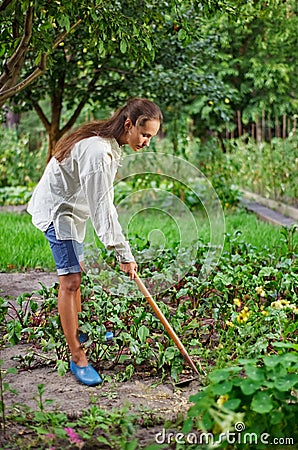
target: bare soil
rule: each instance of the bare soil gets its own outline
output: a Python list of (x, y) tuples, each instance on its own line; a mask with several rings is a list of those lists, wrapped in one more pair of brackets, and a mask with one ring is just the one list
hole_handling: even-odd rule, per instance
[[(124, 405), (129, 405), (131, 412), (143, 414), (147, 411), (152, 418), (175, 421), (179, 417), (186, 412), (190, 405), (189, 396), (198, 392), (200, 386), (197, 380), (182, 388), (178, 388), (170, 380), (164, 383), (158, 378), (149, 377), (144, 373), (136, 373), (130, 381), (109, 383), (104, 381), (102, 385), (95, 387), (88, 387), (78, 383), (70, 372), (61, 378), (53, 366), (39, 364), (30, 370), (20, 369), (18, 360), (14, 358), (20, 355), (25, 356), (29, 346), (25, 344), (2, 348), (0, 357), (3, 361), (3, 368), (17, 368), (17, 374), (7, 374), (5, 380), (11, 388), (17, 390), (17, 395), (10, 392), (5, 392), (5, 406), (8, 412), (16, 403), (29, 406), (33, 411), (39, 409), (36, 400), (38, 391), (37, 387), (40, 383), (44, 385), (44, 399), (50, 399), (54, 402), (46, 409), (64, 412), (71, 418), (76, 418), (94, 402), (101, 408), (109, 411), (114, 408), (119, 408)], [(34, 271), (23, 273), (0, 273), (0, 296), (14, 301), (16, 297), (24, 293), (33, 293), (38, 297), (35, 291), (41, 288), (40, 282), (49, 287), (58, 281), (56, 273), (50, 273)], [(155, 435), (162, 430), (162, 425), (156, 425), (139, 431), (137, 437), (141, 443), (154, 442)], [(113, 374), (104, 368), (101, 373), (103, 377)]]

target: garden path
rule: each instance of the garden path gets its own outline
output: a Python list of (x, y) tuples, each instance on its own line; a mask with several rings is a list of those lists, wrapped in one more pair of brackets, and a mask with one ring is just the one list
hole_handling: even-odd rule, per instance
[(272, 224), (286, 227), (290, 227), (298, 222), (290, 217), (284, 215), (279, 212), (269, 208), (256, 202), (244, 200), (242, 202), (246, 209), (253, 212), (257, 215), (259, 219), (263, 220)]

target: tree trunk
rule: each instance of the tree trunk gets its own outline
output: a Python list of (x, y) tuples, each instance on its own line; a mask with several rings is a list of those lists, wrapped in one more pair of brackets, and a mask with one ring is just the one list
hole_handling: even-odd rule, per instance
[(238, 137), (241, 137), (242, 135), (242, 127), (241, 112), (240, 110), (237, 110), (237, 119), (238, 133)]
[(261, 140), (261, 129), (259, 119), (257, 115), (256, 118), (256, 141), (258, 144)]
[(266, 110), (262, 109), (262, 115), (261, 132), (261, 138), (264, 143), (265, 139), (265, 135), (266, 135), (265, 129), (266, 125), (265, 116), (265, 111)]
[(89, 99), (91, 94), (94, 92), (94, 88), (101, 73), (101, 69), (96, 70), (93, 77), (87, 86), (86, 92), (85, 92), (72, 115), (65, 125), (60, 129), (62, 111), (64, 95), (65, 79), (65, 71), (61, 69), (52, 78), (52, 88), (50, 93), (49, 93), (51, 101), (51, 117), (49, 121), (38, 102), (34, 98), (28, 89), (27, 93), (27, 97), (36, 111), (45, 128), (48, 135), (48, 144), (47, 163), (53, 155), (56, 144), (60, 138), (72, 128), (79, 116), (83, 108)]
[(271, 119), (271, 115), (269, 112), (268, 117), (268, 141), (271, 142), (272, 138), (272, 126)]
[(286, 137), (286, 115), (283, 115), (282, 126), (282, 138), (285, 139)]
[(59, 130), (56, 130), (54, 127), (51, 127), (50, 131), (48, 134), (48, 146), (47, 159), (47, 163), (48, 163), (52, 156), (54, 152), (54, 149), (56, 144), (59, 139), (57, 137), (57, 131), (59, 132)]
[(19, 113), (15, 113), (9, 106), (5, 108), (4, 107), (5, 115), (5, 119), (4, 126), (10, 129), (13, 129), (17, 130), (20, 122), (20, 115)]

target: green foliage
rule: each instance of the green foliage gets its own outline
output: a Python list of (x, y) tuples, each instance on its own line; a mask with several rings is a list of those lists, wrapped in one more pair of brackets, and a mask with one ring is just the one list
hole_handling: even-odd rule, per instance
[[(187, 210), (191, 211), (193, 210), (198, 211), (203, 209), (202, 203), (205, 199), (207, 201), (205, 192), (206, 188), (204, 179), (193, 180), (185, 184), (174, 178), (168, 178), (159, 174), (151, 173), (133, 176), (124, 182), (118, 182), (115, 187), (115, 204), (117, 205), (126, 199), (131, 194), (137, 193), (143, 205), (146, 210), (156, 207), (157, 201), (159, 205), (167, 210), (173, 210), (178, 206), (174, 203), (179, 198)], [(147, 195), (145, 190), (148, 190)]]
[[(236, 96), (227, 97), (234, 109), (242, 111), (245, 121), (255, 120), (261, 117), (262, 109), (274, 116), (280, 116), (285, 113), (292, 114), (297, 110), (297, 96), (289, 94), (296, 91), (297, 81), (296, 73), (298, 65), (293, 62), (297, 53), (297, 47), (294, 43), (297, 25), (297, 9), (295, 1), (282, 2), (274, 1), (267, 5), (260, 1), (252, 3), (243, 1), (237, 13), (237, 19), (232, 21), (229, 14), (223, 14), (219, 17), (214, 16), (205, 22), (204, 34), (210, 37), (214, 51), (214, 57), (209, 61), (212, 68), (223, 81), (237, 89)], [(217, 99), (209, 98), (213, 103), (213, 107), (217, 106)]]
[(286, 140), (276, 138), (272, 139), (271, 143), (264, 143), (255, 144), (250, 141), (246, 142), (239, 140), (235, 143), (231, 142), (229, 146), (229, 152), (225, 157), (227, 166), (229, 166), (231, 171), (231, 177), (238, 186), (242, 188), (262, 195), (267, 198), (284, 201), (286, 203), (295, 205), (298, 195), (296, 179), (298, 175), (297, 167), (298, 149), (296, 137), (291, 137)]
[[(131, 378), (137, 366), (145, 363), (153, 368), (165, 370), (165, 367), (172, 367), (172, 374), (175, 379), (182, 368), (181, 360), (176, 352), (168, 353), (168, 360), (163, 354), (169, 345), (168, 339), (163, 339), (162, 326), (145, 304), (136, 305), (133, 297), (127, 298), (120, 294), (112, 299), (97, 286), (93, 286), (92, 281), (87, 279), (82, 287), (82, 292), (89, 293), (91, 288), (94, 292), (92, 296), (83, 303), (83, 310), (80, 314), (80, 331), (88, 334), (88, 341), (84, 344), (88, 350), (89, 360), (96, 364), (100, 361), (106, 361), (114, 365), (119, 364), (124, 368), (123, 372), (119, 372), (117, 378), (123, 380)], [(2, 302), (1, 309), (3, 318), (8, 313), (5, 320), (6, 324), (6, 331), (2, 339), (15, 345), (24, 338), (33, 344), (32, 351), (28, 351), (25, 358), (20, 357), (19, 362), (24, 367), (31, 367), (40, 354), (36, 349), (36, 345), (40, 346), (43, 353), (53, 355), (43, 358), (45, 362), (50, 363), (56, 358), (60, 374), (66, 373), (67, 365), (60, 362), (68, 362), (67, 347), (57, 312), (57, 292), (54, 287), (48, 290), (44, 286), (39, 293), (45, 297), (40, 311), (36, 309), (36, 304), (29, 294), (21, 296), (16, 299), (18, 307), (6, 302)], [(105, 342), (105, 334), (107, 327), (115, 329), (114, 345), (110, 345)], [(149, 335), (152, 326), (157, 339), (155, 343)], [(169, 319), (169, 312), (167, 307), (163, 305), (164, 312)], [(17, 318), (12, 318), (14, 313)]]
[[(191, 397), (191, 401), (195, 404), (188, 411), (188, 417), (183, 426), (183, 432), (188, 433), (195, 429), (200, 429), (205, 433), (212, 432), (214, 441), (222, 444), (217, 444), (217, 448), (230, 448), (229, 444), (233, 444), (233, 448), (238, 449), (265, 448), (273, 439), (288, 436), (295, 442), (297, 438), (293, 426), (298, 410), (297, 398), (295, 394), (298, 384), (298, 353), (290, 351), (254, 359), (239, 360), (239, 365), (213, 371), (209, 376), (208, 386), (201, 392)], [(262, 442), (260, 437), (265, 435), (266, 442)], [(292, 347), (297, 349), (297, 345)], [(222, 433), (226, 433), (225, 437)]]
[[(18, 186), (32, 186), (32, 183), (37, 182), (44, 167), (45, 161), (45, 148), (43, 147), (36, 152), (29, 151), (29, 135), (24, 134), (20, 137), (16, 132), (5, 128), (0, 128), (0, 189), (0, 201), (2, 204), (6, 202), (9, 197), (23, 197), (23, 201), (28, 199), (28, 197), (24, 197), (24, 189)], [(3, 188), (8, 186), (17, 188), (15, 190), (5, 191)], [(19, 193), (15, 192), (18, 187)]]
[(225, 142), (226, 146), (226, 153), (222, 152), (214, 141), (204, 145), (197, 142), (192, 143), (190, 153), (194, 161), (211, 182), (222, 201), (233, 205), (239, 197), (239, 189), (247, 190), (261, 195), (266, 198), (274, 199), (289, 204), (295, 205), (298, 197), (297, 186), (297, 166), (298, 150), (296, 137), (292, 136), (285, 140), (274, 137), (270, 143), (261, 142), (257, 143), (245, 138)]
[[(297, 245), (293, 239), (286, 239), (278, 254), (269, 253), (267, 247), (260, 250), (240, 240), (241, 234), (238, 230), (232, 235), (228, 235), (225, 248), (214, 271), (205, 280), (198, 276), (207, 249), (203, 246), (199, 248), (195, 262), (179, 282), (174, 282), (166, 269), (178, 255), (176, 247), (169, 251), (155, 249), (154, 254), (149, 250), (150, 243), (134, 249), (143, 277), (149, 277), (158, 285), (160, 276), (172, 286), (156, 295), (160, 307), (178, 334), (182, 335), (195, 359), (207, 366), (216, 360), (219, 367), (238, 358), (249, 357), (254, 358), (271, 351), (273, 342), (282, 341), (295, 342), (298, 329), (290, 322), (297, 313), (297, 286), (296, 261)], [(89, 359), (95, 364), (105, 361), (122, 368), (117, 376), (120, 380), (129, 379), (138, 368), (144, 365), (154, 374), (157, 370), (162, 375), (170, 374), (176, 381), (183, 367), (182, 357), (165, 335), (161, 325), (132, 282), (121, 283), (112, 257), (105, 249), (97, 248), (96, 255), (88, 253), (89, 276), (83, 278), (82, 293), (85, 299), (80, 317), (80, 330), (88, 335), (89, 339), (85, 345), (88, 349)], [(25, 338), (34, 344), (32, 351), (19, 362), (31, 367), (39, 353), (34, 350), (38, 344), (48, 356), (44, 358), (50, 363), (55, 360), (60, 373), (66, 372), (68, 359), (67, 348), (57, 313), (57, 294), (56, 285), (49, 290), (43, 286), (39, 293), (45, 298), (40, 309), (28, 293), (16, 299), (17, 307), (4, 301), (1, 307), (6, 340), (14, 344)], [(107, 329), (113, 329), (115, 336), (112, 346), (106, 343), (104, 337)], [(107, 270), (103, 262), (111, 265), (112, 271)], [(293, 235), (294, 229), (286, 232)], [(148, 250), (151, 256), (147, 258)]]
[[(268, 433), (273, 437), (292, 436), (291, 426), (297, 414), (297, 352), (297, 325), (294, 320), (297, 314), (297, 250), (296, 229), (280, 229), (279, 246), (268, 247), (269, 241), (265, 238), (266, 246), (256, 247), (253, 243), (245, 242), (239, 229), (228, 234), (223, 252), (213, 272), (205, 280), (198, 276), (206, 248), (200, 247), (194, 264), (181, 280), (156, 296), (157, 302), (188, 350), (193, 360), (209, 374), (207, 380), (202, 376), (201, 381), (205, 388), (192, 398), (194, 405), (190, 408), (182, 430), (185, 435), (200, 428), (201, 432), (212, 432), (217, 439), (222, 432), (235, 432), (235, 425), (244, 424), (246, 429), (237, 429), (237, 448), (255, 448), (244, 446), (245, 432), (257, 434)], [(140, 376), (171, 377), (175, 382), (186, 369), (180, 353), (166, 335), (162, 326), (146, 303), (128, 279), (123, 282), (110, 254), (105, 249), (97, 248), (94, 270), (84, 276), (81, 288), (83, 299), (83, 310), (79, 318), (80, 330), (88, 334), (89, 340), (85, 343), (91, 363), (101, 369), (104, 382), (121, 381)], [(95, 405), (90, 406), (79, 419), (71, 422), (64, 413), (47, 410), (51, 399), (44, 399), (44, 387), (39, 384), (35, 398), (39, 410), (34, 413), (18, 408), (18, 417), (6, 416), (3, 393), (2, 410), (8, 427), (13, 420), (35, 432), (30, 444), (44, 448), (49, 443), (65, 448), (84, 443), (92, 445), (104, 445), (108, 448), (138, 448), (134, 433), (139, 420), (129, 414), (129, 409), (105, 412)], [(25, 341), (31, 345), (25, 356), (15, 356), (20, 368), (33, 370), (40, 361), (55, 367), (62, 376), (68, 368), (68, 351), (57, 313), (57, 285), (50, 288), (42, 286), (38, 293), (44, 300), (39, 307), (32, 294), (25, 294), (17, 298), (15, 303), (0, 299), (0, 317), (2, 342), (14, 344)], [(145, 277), (161, 274), (167, 275), (165, 268), (176, 256), (176, 245), (169, 252), (156, 248), (150, 258), (144, 258), (150, 249), (150, 243), (139, 240), (133, 250), (141, 262), (141, 274)], [(112, 343), (105, 343), (105, 330), (113, 330), (115, 336)], [(112, 274), (102, 266), (103, 260), (112, 265)], [(18, 448), (19, 442), (17, 437), (10, 448)], [(9, 387), (3, 384), (3, 392)]]
[(133, 450), (137, 448), (138, 441), (133, 436), (134, 433), (142, 419), (139, 414), (131, 413), (127, 404), (119, 408), (113, 408), (108, 411), (103, 410), (99, 406), (92, 404), (82, 413), (81, 417), (70, 420), (66, 414), (57, 410), (49, 411), (48, 406), (52, 404), (52, 400), (44, 398), (45, 389), (43, 384), (37, 385), (37, 394), (35, 398), (37, 406), (37, 410), (32, 410), (19, 404), (17, 409), (18, 413), (13, 412), (6, 417), (7, 425), (13, 423), (18, 425), (19, 429), (30, 431), (20, 438), (18, 435), (14, 436), (7, 436), (7, 443), (11, 450), (16, 450), (19, 448), (29, 448), (37, 445), (39, 449), (54, 448), (61, 448), (65, 449), (82, 448), (86, 445), (95, 448), (103, 448), (117, 450)]
[(32, 194), (32, 192), (33, 188), (28, 187), (24, 186), (17, 186), (13, 187), (10, 186), (6, 187), (0, 188), (0, 204), (1, 206), (10, 205), (24, 205), (28, 203)]
[[(35, 77), (31, 78), (27, 75), (40, 65), (45, 64), (47, 69), (53, 69), (57, 61), (55, 51), (59, 54), (59, 50), (79, 34), (80, 38), (80, 49), (81, 53), (93, 52), (93, 57), (110, 55), (112, 50), (119, 48), (121, 53), (130, 54), (136, 61), (142, 50), (142, 56), (142, 60), (151, 59), (153, 52), (150, 29), (145, 20), (147, 4), (139, 4), (136, 9), (133, 2), (127, 2), (124, 7), (121, 3), (96, 1), (91, 8), (89, 2), (79, 1), (66, 1), (62, 4), (55, 2), (42, 1), (35, 4), (33, 12), (26, 1), (10, 2), (2, 5), (1, 38), (0, 42), (1, 54), (8, 63), (3, 74), (4, 88), (1, 93), (0, 100), (1, 106), (5, 100), (32, 83), (35, 79), (44, 74), (45, 70), (35, 70)], [(18, 47), (18, 42), (16, 38), (23, 36), (31, 44)], [(152, 8), (151, 19), (156, 15), (156, 9), (159, 16), (162, 9)], [(20, 76), (24, 78), (22, 84), (16, 89), (16, 83)], [(15, 65), (15, 59), (19, 61)], [(24, 74), (20, 71), (24, 68)], [(87, 61), (91, 62), (92, 58)], [(146, 48), (146, 52), (142, 49)]]
[[(0, 267), (2, 272), (30, 269), (55, 270), (54, 262), (50, 248), (42, 233), (31, 224), (31, 217), (27, 214), (6, 213), (2, 212), (0, 216), (1, 233), (0, 242), (2, 251), (0, 255)], [(175, 257), (173, 250), (180, 241), (180, 231), (182, 227), (186, 234), (192, 230), (193, 224), (180, 218), (178, 224), (165, 213), (157, 214), (155, 210), (148, 210), (135, 216), (129, 223), (128, 232), (129, 239), (134, 242), (137, 252), (146, 248), (146, 252), (142, 253), (138, 259), (138, 263), (152, 260), (152, 256), (157, 257), (156, 266), (163, 267), (166, 256), (168, 265), (170, 259)], [(284, 230), (281, 237), (280, 230), (266, 223), (258, 221), (254, 215), (239, 211), (227, 210), (226, 221), (227, 233), (237, 236), (259, 252), (264, 248), (264, 243), (270, 255), (273, 251), (281, 255), (287, 247), (293, 253), (297, 252), (297, 233)], [(193, 212), (194, 220), (198, 227), (198, 237), (202, 243), (209, 241), (210, 237), (209, 223), (205, 221), (207, 217), (199, 212)], [(86, 236), (86, 251), (95, 246), (94, 232)], [(153, 243), (161, 245), (161, 249), (157, 253)], [(163, 245), (167, 248), (168, 252), (162, 252)], [(127, 221), (124, 210), (121, 216)], [(166, 236), (163, 232), (167, 229)], [(108, 261), (113, 266), (114, 262)]]
[(7, 374), (15, 374), (17, 373), (16, 369), (3, 369), (2, 367), (3, 361), (4, 360), (0, 359), (0, 410), (1, 424), (1, 428), (5, 436), (6, 432), (6, 412), (5, 397), (5, 393), (10, 392), (14, 394), (18, 393), (10, 387), (9, 383), (5, 382), (5, 378)]
[[(263, 2), (224, 1), (220, 2), (206, 0), (202, 2), (191, 1), (183, 2), (141, 2), (136, 9), (135, 2), (118, 3), (97, 1), (91, 8), (88, 2), (80, 1), (57, 3), (40, 2), (35, 7), (30, 45), (30, 51), (24, 54), (24, 79), (39, 64), (42, 55), (47, 55), (47, 68), (22, 96), (13, 98), (18, 108), (34, 108), (50, 136), (51, 145), (76, 122), (85, 104), (97, 117), (98, 111), (118, 107), (120, 102), (129, 96), (140, 95), (155, 99), (163, 107), (166, 118), (166, 131), (172, 136), (175, 153), (179, 134), (185, 135), (189, 114), (194, 121), (194, 133), (205, 136), (209, 129), (217, 133), (223, 131), (228, 122), (233, 129), (235, 110), (241, 111), (244, 123), (257, 120), (264, 110), (273, 117), (288, 114), (292, 116), (297, 109), (296, 86), (296, 41), (297, 13), (294, 0), (283, 2), (272, 0), (265, 7)], [(24, 30), (22, 26), (27, 2), (11, 2), (4, 12), (1, 27), (1, 53), (7, 61), (13, 53), (18, 41), (10, 38), (16, 22), (20, 36)], [(48, 108), (43, 107), (44, 98), (52, 105), (50, 118)]]
[[(265, 197), (282, 201), (294, 205), (298, 196), (296, 178), (297, 143), (293, 136), (285, 140), (275, 138), (269, 143), (264, 142), (257, 144), (250, 140), (246, 142), (242, 139), (226, 142), (227, 152), (223, 153), (214, 140), (203, 144), (196, 140), (186, 144), (179, 142), (179, 149), (183, 148), (184, 157), (191, 160), (209, 180), (214, 188), (225, 209), (237, 205), (240, 197), (239, 189), (249, 190)], [(2, 185), (7, 187), (0, 187), (0, 204), (5, 205), (25, 204), (29, 200), (32, 190), (32, 183), (38, 180), (42, 173), (44, 157), (44, 151), (35, 154), (22, 145), (22, 141), (17, 140), (15, 134), (5, 131), (2, 141), (3, 149), (3, 157), (0, 165), (2, 181)], [(149, 174), (145, 176), (132, 178), (115, 186), (115, 195), (117, 203), (121, 202), (130, 193), (139, 189), (162, 189), (180, 198), (190, 210), (201, 206), (201, 201), (192, 191), (193, 186), (203, 197), (203, 188), (199, 182), (194, 186), (190, 183), (186, 186), (174, 180), (166, 179), (157, 174)], [(163, 141), (156, 146), (164, 152), (169, 152), (169, 141)]]

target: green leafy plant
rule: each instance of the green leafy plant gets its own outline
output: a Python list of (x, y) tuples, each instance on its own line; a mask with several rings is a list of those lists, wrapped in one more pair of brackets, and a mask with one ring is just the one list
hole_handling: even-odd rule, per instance
[(32, 187), (20, 186), (8, 186), (0, 188), (0, 205), (24, 205), (28, 203), (32, 194), (33, 189)]
[(21, 429), (24, 427), (29, 430), (28, 437), (22, 436), (22, 443), (18, 437), (13, 438), (8, 436), (8, 442), (12, 450), (31, 446), (36, 446), (41, 449), (52, 448), (59, 448), (68, 449), (90, 447), (95, 448), (103, 446), (108, 449), (119, 450), (135, 450), (138, 446), (138, 441), (134, 436), (137, 429), (142, 423), (146, 416), (146, 412), (141, 412), (141, 416), (138, 414), (130, 412), (130, 405), (124, 405), (119, 408), (114, 408), (108, 411), (103, 410), (97, 404), (92, 404), (77, 417), (70, 420), (66, 413), (55, 410), (49, 410), (48, 408), (53, 402), (49, 399), (44, 399), (44, 386), (39, 384), (36, 398), (37, 410), (32, 410), (19, 405), (17, 409), (18, 415), (14, 411), (9, 415), (8, 420), (18, 424)]
[[(267, 448), (263, 445), (257, 446), (258, 442), (246, 442), (248, 435), (260, 437), (264, 433), (270, 434), (270, 439), (288, 436), (293, 438), (293, 442), (297, 442), (297, 436), (294, 432), (293, 426), (298, 410), (297, 394), (298, 378), (298, 353), (291, 351), (284, 351), (279, 354), (273, 354), (256, 359), (250, 359), (240, 360), (238, 365), (215, 370), (209, 374), (209, 383), (203, 391), (191, 397), (194, 404), (189, 410), (183, 426), (183, 433), (190, 433), (193, 428), (212, 433), (215, 441), (219, 443), (224, 432), (234, 437), (233, 448), (245, 449), (254, 448)], [(217, 448), (229, 448), (230, 440), (224, 437)], [(286, 347), (298, 349), (297, 345), (290, 344)], [(285, 345), (274, 345), (280, 348)]]
[[(257, 251), (256, 247), (243, 241), (241, 233), (237, 231), (227, 236), (226, 245), (215, 269), (205, 281), (197, 277), (206, 251), (204, 246), (199, 247), (196, 260), (184, 277), (168, 289), (159, 293), (156, 299), (165, 315), (170, 321), (175, 330), (187, 344), (191, 355), (199, 365), (224, 367), (227, 362), (246, 357), (255, 358), (272, 350), (272, 345), (277, 341), (295, 342), (297, 331), (293, 319), (297, 313), (297, 276), (295, 270), (295, 257), (286, 244), (282, 249), (283, 255), (272, 255), (266, 248)], [(107, 251), (98, 247), (94, 256), (88, 249), (89, 260), (87, 264), (95, 270), (84, 276), (81, 288), (83, 299), (83, 308), (79, 318), (80, 330), (88, 335), (88, 340), (85, 344), (92, 364), (119, 369), (114, 375), (120, 380), (127, 380), (144, 367), (147, 372), (158, 373), (163, 377), (170, 375), (174, 380), (178, 379), (184, 365), (182, 357), (172, 344), (160, 323), (133, 283), (119, 283), (116, 266)], [(4, 339), (15, 345), (21, 339), (33, 345), (26, 355), (18, 358), (23, 368), (39, 364), (40, 360), (49, 364), (55, 364), (61, 376), (67, 371), (69, 354), (60, 323), (57, 308), (57, 286), (47, 289), (44, 285), (38, 293), (44, 298), (39, 309), (30, 294), (25, 294), (16, 300), (17, 306), (4, 300), (0, 309), (3, 319)], [(134, 252), (141, 261), (140, 270), (143, 277), (150, 276), (154, 283), (162, 273), (167, 278), (167, 267), (177, 255), (177, 248), (152, 250), (143, 240), (135, 242)], [(104, 337), (107, 330), (114, 330), (113, 344), (107, 344)], [(114, 270), (109, 272), (102, 267), (103, 260), (111, 263)]]
[(5, 393), (7, 392), (11, 392), (16, 395), (17, 395), (17, 391), (11, 388), (9, 384), (5, 381), (5, 376), (8, 374), (13, 374), (17, 373), (16, 369), (12, 368), (4, 369), (2, 368), (3, 362), (3, 360), (0, 360), (0, 406), (1, 426), (2, 430), (5, 436), (6, 432), (6, 416), (5, 397)]
[[(1, 127), (0, 132), (0, 152), (1, 156), (0, 161), (0, 187), (3, 188), (8, 186), (13, 187), (18, 187), (19, 193), (23, 191), (23, 195), (27, 191), (19, 186), (32, 186), (40, 177), (45, 164), (45, 146), (42, 146), (37, 152), (30, 151), (29, 144), (29, 133), (19, 137), (16, 131), (7, 129)], [(4, 191), (0, 191), (0, 200), (5, 201), (5, 204), (10, 204), (8, 195), (3, 198)], [(13, 199), (16, 195), (16, 190), (11, 190), (10, 193)]]
[[(226, 149), (225, 153), (213, 142), (203, 146), (198, 143), (194, 142), (193, 149), (198, 166), (202, 171), (210, 180), (214, 186), (221, 200), (228, 202), (239, 198), (239, 190), (247, 190), (271, 199), (284, 202), (284, 203), (295, 206), (297, 203), (297, 183), (294, 182), (297, 177), (297, 138), (291, 136), (287, 139), (273, 138), (270, 143), (264, 142), (256, 143), (245, 136), (241, 139), (225, 141)], [(235, 204), (234, 200), (231, 205)]]

